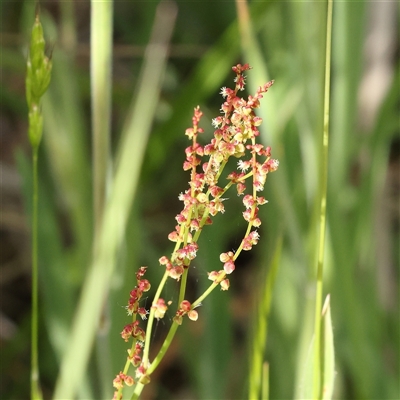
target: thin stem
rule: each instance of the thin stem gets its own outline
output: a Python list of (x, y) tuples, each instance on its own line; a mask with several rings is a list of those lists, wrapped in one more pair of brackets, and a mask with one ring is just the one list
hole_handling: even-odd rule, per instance
[[(112, 77), (111, 71), (112, 53), (113, 1), (103, 2), (91, 1), (91, 47), (91, 66), (90, 70), (91, 84), (92, 124), (92, 156), (93, 178), (93, 206), (94, 236), (99, 233), (106, 200), (111, 168), (110, 144), (111, 130), (111, 95)], [(110, 349), (108, 343), (108, 332), (105, 327), (110, 326), (107, 322), (110, 318), (107, 312), (106, 304), (104, 304), (101, 320), (105, 322), (101, 324), (96, 340), (96, 351), (99, 381), (102, 385), (101, 392), (104, 397), (109, 397), (110, 391), (108, 383), (108, 378), (112, 373), (109, 361), (110, 357)]]
[[(146, 374), (150, 375), (157, 367), (162, 360), (168, 349), (172, 341), (179, 326), (176, 322), (173, 322), (170, 329), (168, 334), (163, 344), (156, 357), (148, 369)], [(145, 385), (139, 382), (136, 386), (133, 394), (131, 400), (138, 399)], [(146, 331), (149, 332), (149, 330)], [(146, 340), (147, 342), (147, 337)]]
[(111, 75), (112, 47), (112, 33), (113, 1), (101, 2), (92, 1), (91, 8), (91, 91), (92, 113), (93, 175), (94, 226), (95, 233), (99, 231), (106, 198), (107, 177), (110, 167), (110, 153), (111, 87), (112, 79)]
[(163, 358), (171, 343), (179, 326), (178, 322), (173, 322), (166, 338), (164, 341), (162, 346), (156, 357), (152, 363), (148, 370), (148, 374), (151, 374), (157, 367)]
[[(219, 284), (219, 280), (218, 283), (214, 282), (210, 285), (208, 289), (196, 300), (192, 303), (192, 308), (194, 308), (202, 302)], [(224, 274), (224, 278), (226, 275), (227, 274)], [(221, 281), (223, 279), (222, 277)]]
[[(150, 312), (149, 318), (146, 331), (145, 347), (144, 348), (142, 360), (143, 360), (143, 363), (146, 367), (149, 363), (149, 356), (150, 342), (155, 313), (155, 308), (151, 307)], [(160, 297), (163, 288), (167, 280), (169, 275), (168, 271), (165, 271), (165, 272), (161, 281), (159, 285), (156, 293), (154, 297), (153, 304), (156, 304)]]
[(179, 295), (178, 302), (178, 307), (184, 299), (186, 291), (187, 280), (189, 268), (189, 266), (188, 266), (181, 277), (181, 282)]
[(321, 180), (320, 189), (320, 214), (319, 235), (316, 288), (315, 321), (314, 362), (313, 381), (313, 398), (317, 399), (321, 398), (321, 392), (322, 388), (321, 381), (321, 357), (320, 353), (321, 347), (321, 318), (323, 287), (323, 268), (325, 243), (326, 221), (327, 188), (328, 174), (328, 155), (329, 133), (330, 88), (331, 43), (332, 31), (332, 16), (333, 0), (328, 0), (327, 15), (326, 50), (325, 61), (325, 77), (324, 100), (324, 112), (323, 131)]
[(39, 383), (38, 349), (38, 146), (33, 147), (33, 198), (32, 221), (32, 309), (31, 332), (31, 399), (41, 399), (42, 395)]

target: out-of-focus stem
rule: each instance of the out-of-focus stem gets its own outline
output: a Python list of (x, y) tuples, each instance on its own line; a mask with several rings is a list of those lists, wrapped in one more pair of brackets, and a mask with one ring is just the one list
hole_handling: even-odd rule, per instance
[(38, 350), (38, 147), (33, 147), (33, 196), (32, 223), (32, 308), (31, 331), (31, 399), (42, 399), (42, 395), (39, 382)]
[(326, 221), (327, 188), (328, 180), (328, 165), (329, 131), (330, 92), (330, 77), (331, 55), (332, 25), (332, 16), (333, 0), (328, 0), (327, 13), (326, 44), (325, 67), (324, 108), (323, 130), (322, 157), (321, 161), (322, 165), (320, 180), (320, 209), (319, 214), (320, 218), (319, 231), (318, 254), (316, 284), (315, 320), (314, 335), (314, 348), (313, 387), (313, 398), (318, 399), (322, 398), (322, 392), (321, 359), (321, 345), (320, 341), (321, 333), (321, 320), (323, 287), (323, 277), (324, 255), (325, 243)]

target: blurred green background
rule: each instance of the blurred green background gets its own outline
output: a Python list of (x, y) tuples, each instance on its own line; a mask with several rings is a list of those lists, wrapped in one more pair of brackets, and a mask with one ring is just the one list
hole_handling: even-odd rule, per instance
[[(90, 360), (76, 397), (87, 399), (112, 398), (112, 378), (123, 368), (127, 347), (118, 334), (128, 321), (124, 307), (135, 282), (134, 273), (140, 265), (149, 265), (148, 276), (154, 287), (163, 272), (157, 259), (173, 250), (167, 236), (175, 226), (174, 216), (181, 210), (177, 195), (186, 189), (189, 176), (182, 169), (187, 141), (183, 131), (190, 126), (193, 108), (199, 104), (203, 111), (204, 141), (212, 136), (211, 119), (218, 115), (222, 97), (218, 94), (222, 86), (233, 87), (232, 64), (249, 62), (254, 69), (248, 72), (248, 93), (271, 78), (276, 82), (265, 97), (259, 113), (264, 119), (263, 143), (272, 146), (272, 155), (280, 160), (280, 169), (268, 178), (265, 194), (270, 203), (261, 209), (263, 221), (260, 244), (249, 254), (241, 255), (228, 292), (214, 292), (199, 309), (200, 318), (197, 323), (185, 323), (148, 389), (143, 392), (143, 399), (238, 399), (247, 397), (249, 350), (255, 330), (256, 310), (279, 236), (284, 240), (273, 296), (265, 358), (270, 366), (270, 399), (294, 399), (313, 329), (317, 229), (316, 204), (321, 151), (326, 7), (324, 2), (249, 2), (256, 53), (252, 52), (238, 27), (235, 1), (209, 1), (176, 1), (178, 12), (159, 95), (146, 101), (156, 109), (147, 122), (152, 128), (144, 154), (138, 154), (140, 146), (132, 148), (132, 164), (142, 156), (140, 177), (123, 235), (118, 240), (108, 298), (93, 299), (105, 306)], [(324, 293), (330, 293), (336, 356), (335, 399), (400, 399), (399, 366), (399, 240), (400, 146), (399, 107), (400, 101), (398, 20), (399, 4), (395, 2), (345, 2), (334, 4), (328, 211)], [(52, 81), (43, 106), (45, 130), (40, 156), (40, 233), (39, 242), (40, 290), (40, 371), (45, 398), (52, 397), (62, 357), (69, 351), (68, 338), (84, 281), (92, 260), (93, 224), (91, 152), (90, 43), (90, 1), (41, 1), (41, 17), (49, 50), (54, 62)], [(30, 220), (31, 170), (24, 83), (28, 39), (36, 11), (33, 1), (1, 2), (1, 109), (0, 113), (1, 231), (0, 398), (21, 399), (29, 397), (30, 277)], [(114, 7), (111, 143), (113, 160), (121, 150), (121, 133), (131, 105), (135, 100), (145, 65), (142, 60), (153, 29), (158, 2), (116, 1)], [(202, 235), (200, 252), (189, 281), (189, 299), (195, 299), (208, 284), (206, 272), (220, 268), (219, 253), (238, 247), (245, 228), (240, 201), (232, 194), (225, 213)], [(169, 315), (158, 324), (153, 338), (155, 347), (163, 337), (173, 316)], [(178, 287), (169, 281), (163, 298), (176, 300)], [(114, 189), (111, 179), (108, 190)]]

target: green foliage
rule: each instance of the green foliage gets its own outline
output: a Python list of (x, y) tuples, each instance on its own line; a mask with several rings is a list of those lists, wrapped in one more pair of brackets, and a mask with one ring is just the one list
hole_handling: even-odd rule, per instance
[[(248, 398), (248, 385), (255, 377), (249, 374), (247, 350), (261, 342), (258, 359), (268, 363), (269, 399), (298, 398), (314, 327), (316, 265), (318, 180), (321, 163), (320, 141), (323, 124), (323, 98), (326, 4), (319, 2), (253, 2), (249, 10), (252, 32), (246, 41), (238, 25), (234, 3), (219, 1), (192, 5), (180, 2), (169, 57), (162, 72), (144, 57), (144, 47), (150, 40), (156, 5), (137, 2), (114, 2), (114, 43), (110, 158), (116, 161), (107, 169), (109, 183), (100, 235), (95, 235), (92, 193), (89, 62), (84, 44), (88, 42), (89, 11), (82, 3), (61, 2), (59, 9), (43, 3), (41, 17), (45, 32), (54, 32), (52, 82), (43, 100), (44, 132), (39, 166), (40, 344), (41, 376), (45, 394), (51, 398), (61, 363), (66, 356), (82, 380), (76, 398), (112, 398), (112, 381), (127, 353), (119, 333), (127, 322), (124, 306), (135, 283), (134, 273), (140, 265), (148, 265), (149, 281), (159, 282), (162, 272), (157, 258), (172, 251), (166, 238), (175, 225), (174, 217), (179, 210), (177, 194), (186, 188), (188, 178), (180, 167), (184, 159), (185, 129), (191, 125), (192, 108), (200, 104), (205, 114), (202, 125), (209, 135), (213, 128), (206, 123), (218, 113), (219, 90), (230, 81), (232, 64), (248, 62), (254, 69), (249, 73), (248, 92), (272, 78), (276, 80), (259, 111), (267, 129), (261, 133), (263, 144), (272, 146), (274, 156), (280, 160), (280, 170), (268, 179), (265, 196), (270, 201), (260, 212), (264, 222), (260, 242), (252, 257), (240, 257), (228, 292), (211, 294), (198, 310), (199, 322), (183, 324), (160, 367), (160, 377), (152, 381), (153, 398)], [(365, 74), (364, 49), (372, 4), (365, 2), (334, 2), (333, 21), (332, 78), (324, 295), (330, 293), (330, 307), (335, 353), (335, 378), (333, 399), (400, 398), (399, 363), (398, 277), (399, 273), (398, 235), (394, 228), (397, 216), (385, 205), (392, 198), (386, 185), (391, 145), (398, 136), (399, 71), (393, 60), (389, 65), (388, 85), (372, 123), (366, 124), (366, 114), (358, 97)], [(195, 278), (189, 282), (194, 298), (207, 283), (207, 271), (218, 268), (218, 254), (229, 247), (237, 248), (241, 230), (239, 204), (237, 210), (216, 220), (212, 235), (206, 239), (209, 252), (198, 256)], [(19, 40), (18, 45), (3, 39), (3, 75), (1, 104), (5, 115), (27, 121), (20, 99), (24, 99), (21, 50), (26, 53), (27, 41)], [(277, 266), (271, 262), (280, 235), (282, 245), (264, 341), (256, 336), (256, 298), (268, 284), (263, 277), (271, 275)], [(20, 32), (27, 32), (26, 21), (31, 25), (34, 12), (31, 1), (2, 3), (2, 28), (12, 33), (20, 23)], [(24, 381), (29, 381), (29, 369), (22, 369), (17, 385), (10, 371), (4, 370), (1, 398), (28, 397), (29, 389), (21, 395)], [(25, 353), (30, 331), (22, 328), (2, 355), (2, 365), (13, 365), (18, 351)], [(18, 164), (23, 183), (26, 214), (30, 214), (29, 205), (32, 169), (21, 151)], [(96, 335), (93, 347), (84, 332), (79, 346), (70, 347), (71, 333), (80, 324)], [(166, 330), (160, 321), (152, 341), (161, 346)], [(177, 287), (168, 283), (165, 298), (177, 301)], [(78, 319), (73, 319), (82, 294), (88, 305), (80, 310)], [(80, 352), (86, 352), (88, 371), (79, 363)], [(368, 94), (372, 101), (380, 87), (371, 87)], [(25, 307), (22, 325), (31, 311)], [(389, 221), (380, 218), (383, 208)], [(153, 292), (144, 303), (149, 307)]]

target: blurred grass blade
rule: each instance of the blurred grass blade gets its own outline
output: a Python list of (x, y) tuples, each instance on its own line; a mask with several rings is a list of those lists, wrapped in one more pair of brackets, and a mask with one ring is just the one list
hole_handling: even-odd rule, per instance
[(315, 388), (314, 371), (314, 366), (315, 360), (313, 356), (313, 351), (315, 344), (315, 336), (313, 336), (309, 349), (308, 356), (303, 371), (303, 375), (300, 389), (298, 397), (299, 400), (308, 399), (320, 399), (327, 400), (331, 399), (333, 394), (335, 373), (334, 350), (333, 333), (330, 309), (330, 294), (326, 298), (321, 315), (321, 334), (320, 353), (321, 377), (320, 385), (321, 387), (321, 396), (315, 397), (314, 393)]
[(320, 168), (320, 189), (318, 199), (319, 213), (319, 235), (317, 253), (316, 293), (315, 306), (315, 322), (314, 333), (315, 337), (314, 346), (313, 398), (321, 398), (322, 385), (322, 377), (321, 373), (322, 369), (321, 360), (322, 353), (320, 348), (321, 344), (321, 316), (323, 289), (325, 244), (326, 224), (326, 210), (328, 183), (328, 160), (329, 138), (330, 97), (330, 84), (331, 64), (332, 42), (332, 18), (333, 0), (328, 0), (327, 8), (325, 64), (324, 99), (323, 138), (322, 142)]
[[(248, 86), (250, 92), (255, 93), (258, 87), (271, 79), (262, 51), (257, 39), (253, 14), (249, 12), (249, 8), (246, 1), (241, 1), (237, 0), (236, 4), (241, 42), (241, 48), (245, 62), (249, 63), (254, 69), (249, 75)], [(263, 106), (258, 110), (258, 114), (263, 118), (263, 123), (260, 127), (260, 131), (262, 135), (263, 141), (272, 147), (274, 157), (281, 158), (279, 151), (281, 147), (279, 140), (282, 132), (283, 125), (278, 119), (278, 96), (275, 94), (281, 92), (275, 85), (268, 93), (263, 100)], [(304, 257), (301, 243), (299, 239), (301, 234), (298, 218), (295, 212), (293, 205), (290, 201), (290, 189), (285, 179), (278, 180), (274, 179), (271, 182), (273, 189), (276, 193), (276, 197), (280, 199), (279, 205), (286, 220), (292, 242), (300, 257)], [(280, 173), (283, 176), (287, 174), (285, 164), (280, 164)], [(289, 97), (295, 97), (292, 90), (285, 98), (284, 104), (288, 104)], [(280, 82), (283, 88), (283, 82)]]
[(322, 333), (321, 337), (322, 341), (321, 345), (322, 365), (322, 400), (328, 400), (332, 398), (334, 385), (335, 371), (334, 343), (333, 338), (333, 332), (330, 308), (330, 295), (327, 295), (323, 308), (322, 313), (321, 329)]
[(104, 299), (108, 292), (110, 281), (115, 265), (117, 252), (123, 240), (131, 205), (137, 188), (140, 170), (152, 121), (156, 112), (162, 76), (166, 64), (168, 44), (171, 36), (176, 16), (176, 8), (173, 3), (160, 3), (157, 9), (152, 35), (145, 55), (138, 92), (125, 125), (115, 174), (114, 184), (105, 208), (100, 231), (95, 238), (92, 264), (84, 284), (74, 323), (70, 342), (67, 351), (63, 360), (54, 395), (55, 399), (69, 399), (73, 398), (84, 377), (103, 305)]
[[(91, 44), (90, 48), (91, 56), (91, 69), (90, 73), (91, 81), (92, 127), (92, 159), (93, 181), (93, 217), (95, 234), (100, 231), (102, 217), (108, 189), (112, 184), (110, 180), (112, 168), (111, 161), (111, 102), (112, 80), (112, 50), (113, 28), (113, 1), (105, 2), (91, 1)], [(108, 330), (102, 328), (97, 336), (96, 341), (96, 363), (99, 373), (99, 380), (101, 384), (101, 395), (105, 398), (112, 398), (112, 389), (108, 382), (113, 376), (110, 349), (107, 340)], [(105, 315), (106, 307), (101, 318), (103, 327), (110, 327), (109, 316)]]
[(313, 351), (315, 339), (314, 335), (309, 346), (307, 355), (305, 363), (302, 369), (302, 375), (299, 388), (296, 392), (296, 399), (299, 400), (309, 399), (313, 399), (317, 400), (318, 399), (313, 397), (313, 391), (314, 383), (313, 385), (314, 362)]
[(262, 383), (261, 398), (263, 400), (269, 400), (269, 364), (266, 362), (264, 362), (263, 365)]
[[(223, 83), (225, 78), (231, 73), (231, 69), (240, 52), (239, 43), (237, 39), (239, 33), (237, 21), (235, 20), (228, 27), (218, 40), (202, 58), (198, 62), (190, 80), (182, 89), (177, 99), (172, 106), (172, 114), (169, 120), (158, 129), (152, 140), (151, 144), (154, 151), (151, 161), (154, 168), (154, 164), (161, 165), (167, 161), (168, 153), (163, 146), (167, 145), (172, 146), (175, 139), (186, 126), (187, 116), (192, 114), (194, 106), (215, 93)], [(256, 31), (260, 30), (263, 26), (263, 17), (270, 6), (270, 2), (254, 2), (251, 8), (252, 22)], [(159, 135), (162, 131), (170, 132), (170, 135), (162, 140), (158, 139)]]
[(91, 56), (91, 91), (92, 113), (93, 179), (94, 223), (94, 231), (96, 232), (100, 229), (100, 224), (106, 198), (107, 178), (110, 169), (111, 115), (112, 61), (113, 1), (103, 2), (92, 1), (91, 8), (91, 44), (90, 48)]
[(38, 168), (39, 146), (41, 141), (43, 130), (43, 117), (41, 107), (41, 98), (47, 90), (51, 77), (52, 62), (45, 54), (45, 43), (41, 21), (37, 10), (31, 34), (30, 49), (27, 63), (26, 82), (26, 98), (29, 110), (28, 117), (29, 121), (28, 134), (32, 150), (33, 175), (32, 178), (33, 183), (32, 196), (32, 311), (31, 334), (31, 371), (30, 375), (31, 383), (31, 399), (43, 399), (40, 383), (39, 372), (39, 352), (38, 348), (39, 316), (39, 274), (38, 251), (39, 222), (38, 217), (39, 185)]
[(249, 399), (259, 399), (262, 392), (265, 397), (265, 391), (268, 391), (268, 382), (263, 381), (264, 375), (263, 373), (264, 369), (264, 356), (266, 347), (268, 331), (268, 319), (271, 307), (272, 298), (274, 285), (279, 268), (281, 258), (282, 244), (282, 237), (280, 237), (277, 242), (276, 248), (265, 280), (265, 287), (261, 288), (262, 296), (259, 300), (258, 304), (259, 304), (256, 324), (257, 328), (252, 339), (252, 351), (249, 376)]
[[(270, 79), (266, 63), (251, 23), (249, 8), (246, 1), (236, 0), (237, 13), (241, 43), (241, 49), (246, 63), (248, 63), (255, 69), (250, 80), (250, 89), (253, 94), (257, 88), (257, 87), (269, 81)], [(262, 102), (267, 102), (263, 108), (265, 110), (266, 115), (263, 129), (267, 131), (268, 135), (275, 139), (274, 135), (276, 135), (276, 109), (275, 111), (276, 105), (269, 93)]]

